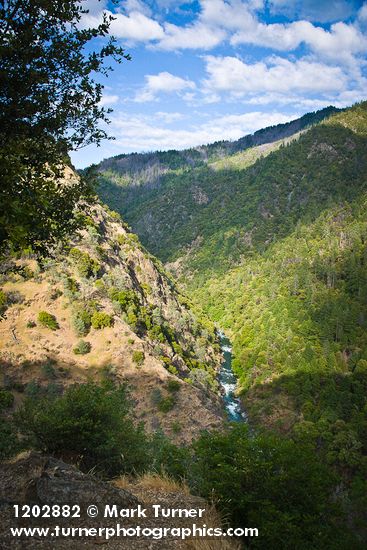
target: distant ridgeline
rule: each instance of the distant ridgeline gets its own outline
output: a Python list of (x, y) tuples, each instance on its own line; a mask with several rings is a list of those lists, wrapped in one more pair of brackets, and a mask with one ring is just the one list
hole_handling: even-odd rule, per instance
[(119, 156), (100, 163), (100, 196), (111, 206), (122, 213), (147, 248), (165, 262), (197, 303), (233, 338), (234, 366), (251, 421), (288, 434), (294, 434), (312, 443), (343, 478), (354, 517), (361, 518), (366, 507), (367, 427), (367, 101), (340, 112), (331, 107), (284, 125), (268, 128), (234, 142), (223, 142), (186, 151)]
[[(160, 182), (160, 177), (164, 174), (181, 169), (187, 170), (193, 167), (203, 166), (208, 163), (239, 152), (252, 147), (269, 143), (292, 136), (296, 133), (317, 123), (339, 110), (331, 106), (316, 112), (306, 114), (300, 118), (285, 124), (280, 124), (268, 127), (234, 141), (220, 141), (210, 144), (183, 150), (158, 151), (145, 153), (122, 154), (102, 161), (98, 166), (99, 172), (106, 175), (106, 183), (107, 187), (110, 179), (120, 185), (130, 184), (137, 185), (146, 184), (151, 187)], [(100, 194), (104, 195), (104, 188), (102, 184)], [(108, 186), (105, 194), (109, 198)]]

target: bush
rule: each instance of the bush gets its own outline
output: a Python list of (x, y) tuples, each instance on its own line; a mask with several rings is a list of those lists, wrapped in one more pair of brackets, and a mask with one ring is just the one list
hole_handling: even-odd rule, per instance
[(64, 286), (64, 290), (66, 297), (70, 299), (70, 300), (74, 300), (78, 295), (79, 289), (79, 285), (75, 279), (71, 277), (66, 277), (63, 282)]
[(27, 399), (23, 406), (15, 416), (16, 423), (21, 433), (26, 436), (28, 445), (41, 451), (62, 456), (73, 456), (80, 461), (81, 470), (87, 471), (93, 468), (104, 474), (115, 475), (124, 472), (142, 471), (149, 464), (150, 458), (147, 439), (142, 427), (135, 427), (130, 415), (130, 404), (124, 387), (115, 388), (106, 382), (102, 387), (92, 383), (70, 386), (61, 397), (45, 397), (39, 400)]
[(139, 302), (138, 298), (136, 294), (133, 290), (119, 290), (113, 286), (109, 291), (109, 295), (110, 299), (118, 305), (121, 312), (126, 312), (130, 306), (131, 307), (135, 308), (138, 306)]
[(132, 357), (133, 362), (137, 365), (140, 366), (144, 363), (145, 355), (143, 351), (134, 351)]
[(4, 409), (9, 408), (13, 405), (14, 401), (14, 397), (12, 393), (9, 391), (2, 388), (0, 390), (0, 411)]
[(41, 368), (44, 376), (49, 379), (53, 379), (56, 378), (56, 373), (53, 364), (56, 363), (52, 360), (48, 360), (46, 363), (42, 364)]
[(0, 315), (2, 315), (5, 311), (8, 305), (8, 300), (7, 296), (4, 291), (0, 290)]
[(80, 275), (84, 277), (89, 278), (97, 275), (101, 268), (100, 264), (87, 253), (81, 251), (77, 248), (72, 248), (69, 253), (71, 257), (75, 260), (76, 264), (78, 270)]
[(78, 336), (86, 336), (90, 330), (91, 324), (91, 314), (88, 310), (84, 309), (75, 310), (72, 316), (72, 321), (73, 327), (75, 331)]
[(28, 320), (26, 324), (27, 329), (28, 328), (32, 328), (36, 327), (36, 323), (32, 320)]
[(0, 418), (0, 460), (4, 460), (14, 455), (19, 449), (19, 444), (14, 430), (12, 426), (9, 422), (2, 418)]
[(45, 311), (41, 311), (38, 315), (38, 319), (39, 323), (43, 326), (52, 329), (50, 330), (55, 330), (59, 328), (57, 321), (55, 316)]
[(166, 397), (161, 399), (158, 404), (158, 410), (161, 412), (166, 413), (170, 411), (174, 407), (175, 403), (175, 401), (173, 397), (172, 396), (168, 396)]
[(90, 352), (91, 350), (91, 345), (89, 342), (82, 340), (80, 340), (74, 348), (73, 350), (74, 354), (80, 355), (84, 355)]
[(95, 311), (92, 316), (91, 319), (91, 324), (94, 329), (100, 329), (110, 327), (113, 325), (113, 317), (105, 312), (101, 312)]
[(181, 385), (179, 381), (174, 379), (172, 379), (168, 381), (167, 388), (169, 392), (174, 393), (179, 391), (181, 387)]

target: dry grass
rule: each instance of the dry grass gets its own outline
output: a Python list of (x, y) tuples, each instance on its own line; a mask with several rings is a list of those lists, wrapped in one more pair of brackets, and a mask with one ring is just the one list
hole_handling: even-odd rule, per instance
[(234, 540), (224, 539), (217, 540), (201, 538), (189, 540), (185, 542), (185, 549), (190, 550), (240, 550), (244, 547), (240, 543)]
[[(195, 508), (200, 507), (205, 507), (205, 513), (203, 521), (207, 527), (220, 528), (225, 524), (225, 519), (214, 506), (206, 503), (203, 499), (191, 495), (188, 486), (173, 479), (165, 474), (148, 473), (142, 475), (137, 478), (132, 478), (128, 476), (122, 476), (112, 482), (118, 487), (129, 491), (139, 498), (141, 498), (145, 504), (160, 502), (167, 507)], [(222, 538), (216, 538), (209, 537), (205, 538), (195, 538), (182, 541), (175, 541), (180, 545), (178, 547), (187, 550), (241, 550), (242, 547), (238, 539)], [(190, 520), (187, 525), (191, 525)], [(179, 523), (182, 526), (186, 524)]]
[[(242, 547), (241, 543), (234, 539), (232, 540), (223, 538), (219, 539), (207, 538), (196, 538), (185, 541), (185, 548), (188, 550), (241, 550)], [(205, 518), (205, 524), (209, 527), (217, 528), (223, 526), (223, 518), (216, 508), (212, 505), (206, 507)]]
[(122, 476), (113, 482), (117, 487), (128, 490), (131, 489), (132, 483), (136, 487), (140, 489), (169, 493), (181, 493), (186, 495), (190, 494), (189, 488), (185, 483), (175, 480), (166, 474), (147, 473), (140, 476), (132, 482), (131, 478), (127, 476)]

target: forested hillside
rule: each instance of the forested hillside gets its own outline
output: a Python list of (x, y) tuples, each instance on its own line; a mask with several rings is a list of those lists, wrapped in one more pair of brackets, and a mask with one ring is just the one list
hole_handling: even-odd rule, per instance
[(102, 161), (97, 167), (100, 178), (100, 195), (110, 201), (114, 201), (118, 210), (131, 216), (133, 208), (140, 205), (146, 200), (151, 200), (150, 192), (158, 187), (161, 189), (170, 188), (170, 177), (179, 176), (192, 168), (199, 167), (203, 168), (207, 165), (257, 146), (265, 146), (258, 149), (259, 153), (268, 150), (269, 146), (282, 139), (286, 139), (319, 122), (338, 110), (333, 107), (329, 107), (322, 110), (307, 114), (302, 117), (291, 122), (265, 128), (235, 141), (222, 141), (181, 151), (175, 150), (142, 153), (122, 154)]
[[(128, 188), (120, 195), (127, 198), (121, 208), (148, 247), (167, 263), (194, 299), (233, 338), (235, 357), (234, 366), (239, 379), (239, 391), (254, 424), (270, 427), (283, 434), (308, 441), (341, 476), (340, 488), (358, 526), (363, 524), (362, 512), (365, 508), (367, 461), (367, 247), (367, 102), (335, 115), (286, 142), (275, 144), (264, 153), (256, 147), (208, 166), (190, 169), (170, 176), (155, 190), (142, 189), (139, 195)], [(103, 178), (102, 194), (117, 207), (120, 193)]]

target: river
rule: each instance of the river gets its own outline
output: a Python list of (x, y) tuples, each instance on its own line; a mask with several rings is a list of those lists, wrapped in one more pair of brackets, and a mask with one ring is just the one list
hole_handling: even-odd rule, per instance
[(235, 395), (235, 391), (237, 384), (237, 379), (232, 370), (232, 348), (229, 340), (222, 331), (219, 331), (220, 343), (224, 358), (224, 361), (221, 366), (218, 377), (219, 383), (222, 389), (222, 393), (224, 404), (229, 420), (237, 422), (243, 421), (247, 421), (247, 416), (242, 406), (240, 399)]

